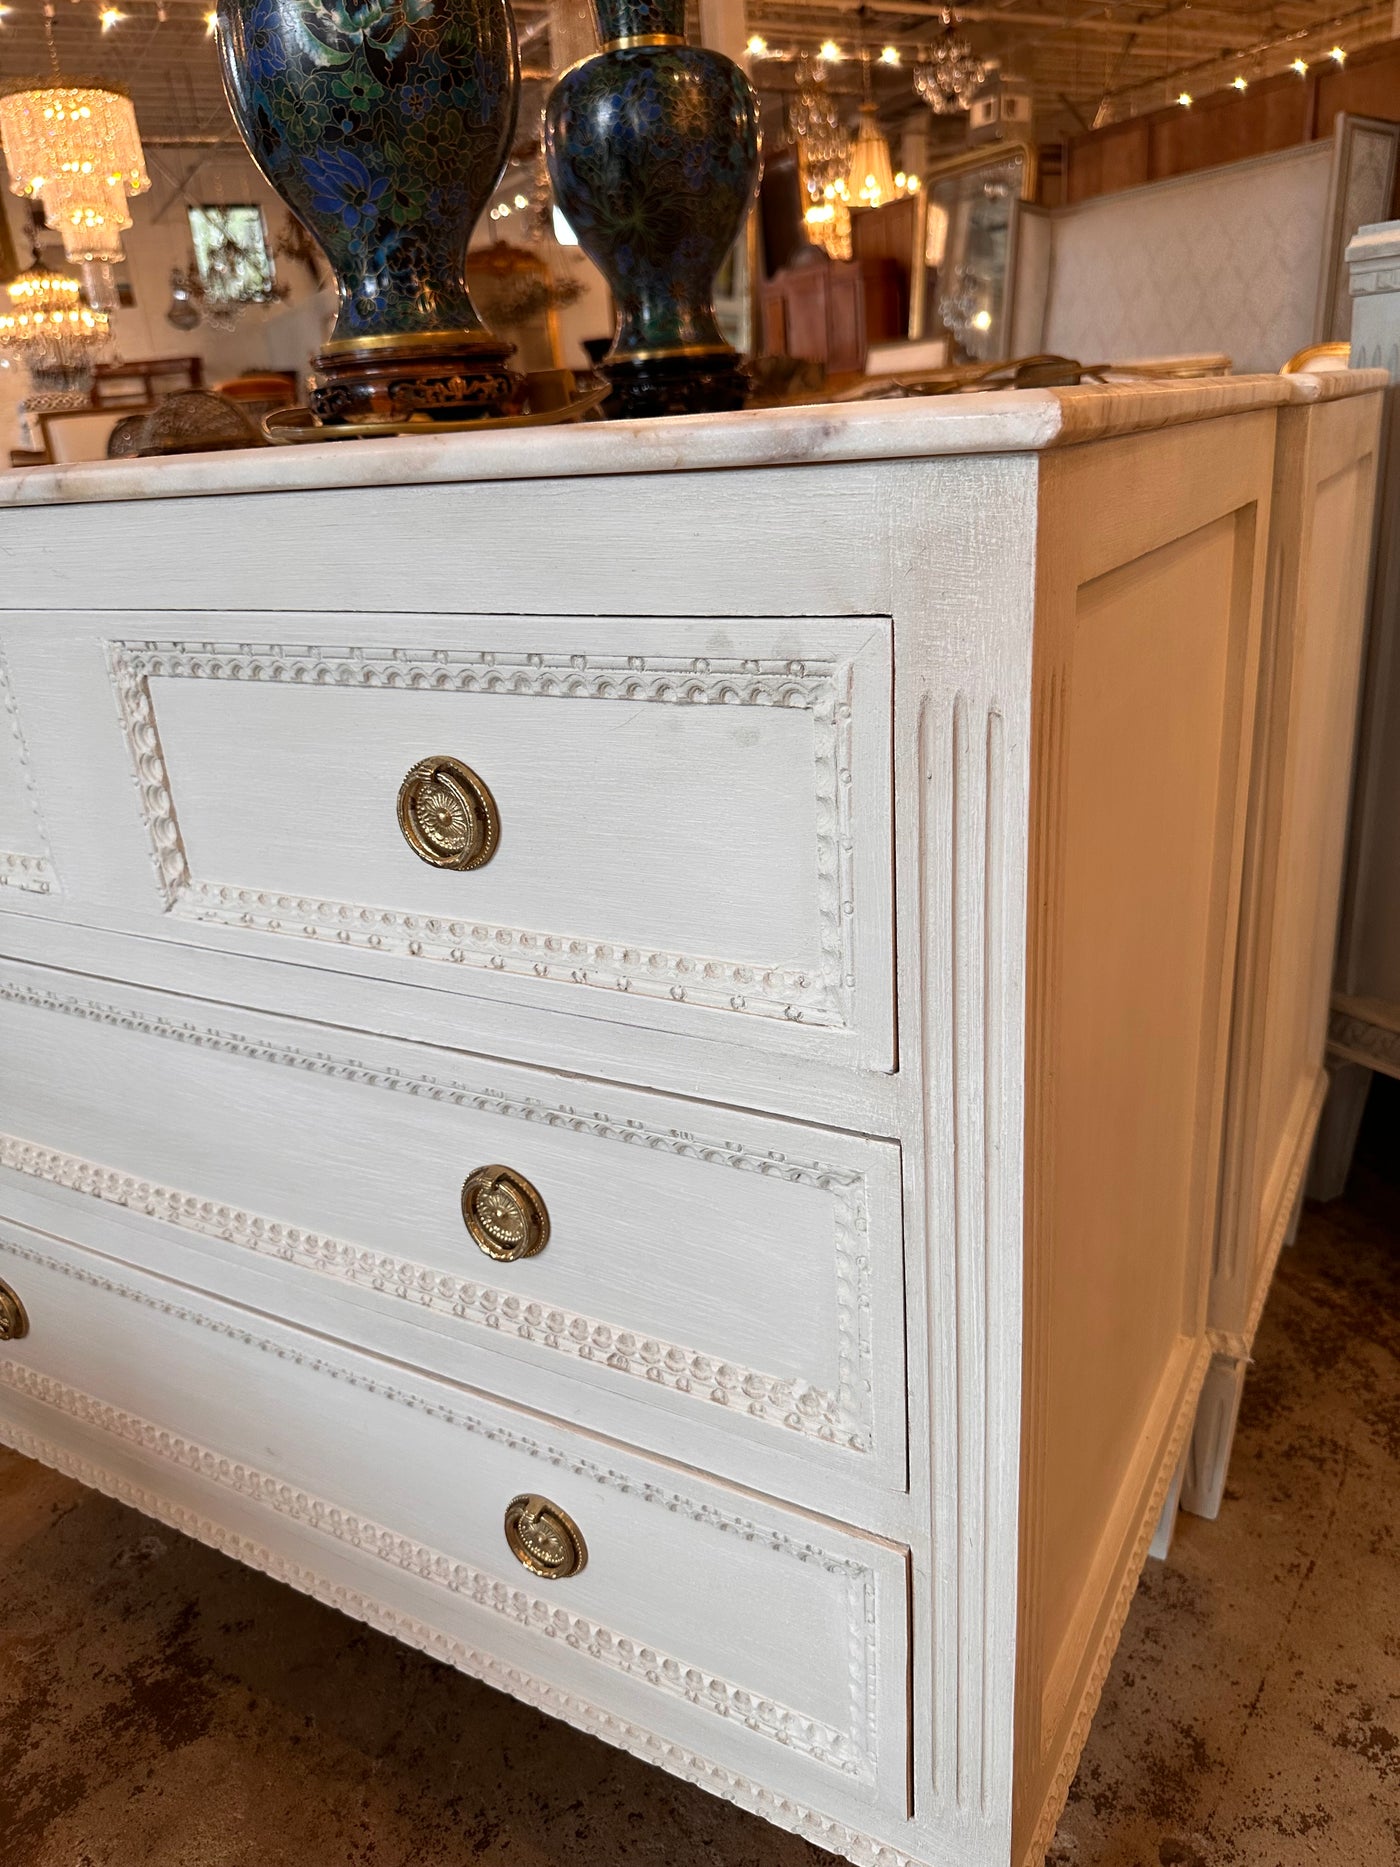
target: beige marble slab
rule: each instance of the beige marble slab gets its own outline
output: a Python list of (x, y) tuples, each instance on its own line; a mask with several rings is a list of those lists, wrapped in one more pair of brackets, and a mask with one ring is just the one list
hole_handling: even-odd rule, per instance
[[(0, 474), (0, 505), (103, 502), (376, 485), (568, 477), (1031, 451), (1286, 403), (1305, 393), (1289, 385), (1323, 379), (1241, 376), (820, 405), (652, 420), (365, 440), (151, 459), (39, 466)], [(1350, 393), (1375, 386), (1359, 372), (1347, 372)]]

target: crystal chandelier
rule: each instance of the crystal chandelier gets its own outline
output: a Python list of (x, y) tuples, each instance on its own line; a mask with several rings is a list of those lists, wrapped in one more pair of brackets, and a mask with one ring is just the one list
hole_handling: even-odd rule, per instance
[(801, 184), (805, 198), (805, 221), (809, 238), (835, 259), (851, 258), (851, 241), (846, 172), (849, 164), (851, 141), (836, 104), (827, 89), (825, 67), (802, 56), (796, 65), (796, 95), (789, 117), (789, 130), (797, 149)]
[(78, 281), (49, 269), (36, 261), (7, 285), (9, 308), (0, 312), (0, 347), (27, 364), (36, 389), (62, 391), (81, 387), (90, 376), (95, 356), (108, 340), (110, 326), (104, 312), (91, 310), (83, 301)]
[(111, 304), (115, 297), (106, 269), (123, 257), (121, 233), (132, 225), (126, 199), (151, 187), (130, 96), (117, 87), (67, 79), (60, 74), (53, 39), (53, 2), (48, 0), (44, 15), (52, 70), (50, 77), (12, 81), (0, 96), (0, 138), (13, 192), (38, 200), (48, 225), (61, 234), (68, 260), (80, 264), (96, 289), (89, 292), (94, 304)]
[(130, 97), (112, 88), (41, 81), (28, 83), (0, 98), (0, 135), (14, 193), (38, 199), (48, 225), (61, 233), (69, 260), (114, 262), (122, 258), (121, 233), (132, 224), (126, 198), (150, 187)]
[(920, 56), (912, 74), (915, 91), (935, 114), (952, 114), (969, 110), (974, 95), (986, 76), (986, 68), (959, 29), (960, 22), (953, 10), (943, 12), (943, 33), (931, 51)]

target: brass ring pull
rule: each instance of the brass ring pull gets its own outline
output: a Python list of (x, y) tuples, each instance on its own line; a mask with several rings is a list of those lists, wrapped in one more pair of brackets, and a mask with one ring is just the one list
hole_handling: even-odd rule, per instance
[(463, 871), (481, 868), (493, 857), (500, 839), (500, 822), (496, 803), (487, 786), (469, 766), (448, 754), (421, 759), (406, 775), (398, 793), (397, 812), (401, 832), (415, 854), (432, 866)]
[(26, 1311), (17, 1293), (4, 1281), (0, 1279), (0, 1342), (18, 1341), (29, 1333), (29, 1323)]
[(548, 1242), (550, 1231), (549, 1213), (539, 1193), (526, 1178), (508, 1167), (494, 1164), (478, 1168), (468, 1176), (462, 1187), (461, 1204), (462, 1217), (474, 1242), (483, 1253), (498, 1262), (511, 1262), (538, 1255)]
[(568, 1514), (548, 1499), (533, 1493), (515, 1497), (507, 1507), (504, 1520), (505, 1535), (510, 1549), (520, 1563), (534, 1574), (546, 1579), (564, 1579), (580, 1572), (588, 1561), (588, 1551), (581, 1532)]

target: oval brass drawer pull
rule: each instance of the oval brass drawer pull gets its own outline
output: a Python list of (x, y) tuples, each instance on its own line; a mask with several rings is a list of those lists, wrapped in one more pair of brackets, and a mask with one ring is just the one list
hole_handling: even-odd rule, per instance
[(510, 1262), (538, 1255), (549, 1241), (550, 1225), (548, 1211), (539, 1193), (526, 1178), (508, 1167), (494, 1164), (478, 1168), (465, 1179), (460, 1197), (463, 1220), (479, 1250), (496, 1261)]
[(546, 1498), (534, 1493), (515, 1497), (506, 1508), (504, 1523), (506, 1539), (517, 1560), (533, 1573), (547, 1579), (563, 1579), (582, 1571), (588, 1559), (586, 1544), (576, 1524), (566, 1512)]
[(447, 754), (422, 759), (406, 775), (398, 793), (397, 812), (401, 832), (416, 856), (433, 866), (461, 871), (478, 869), (491, 860), (499, 843), (500, 825), (496, 802), (483, 780), (465, 763)]
[(0, 1279), (0, 1342), (18, 1341), (29, 1333), (29, 1325), (27, 1314), (17, 1293), (4, 1281)]

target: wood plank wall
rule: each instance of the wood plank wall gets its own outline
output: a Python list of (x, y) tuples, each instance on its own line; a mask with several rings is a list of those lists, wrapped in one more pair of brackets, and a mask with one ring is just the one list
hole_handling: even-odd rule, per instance
[(1135, 186), (1265, 154), (1331, 135), (1338, 112), (1400, 121), (1400, 42), (1399, 38), (1358, 51), (1341, 67), (1328, 60), (1314, 65), (1303, 78), (1289, 71), (1252, 82), (1243, 95), (1228, 89), (1199, 97), (1189, 109), (1174, 105), (1067, 139), (1062, 191), (1044, 190), (1044, 205), (1074, 203)]

